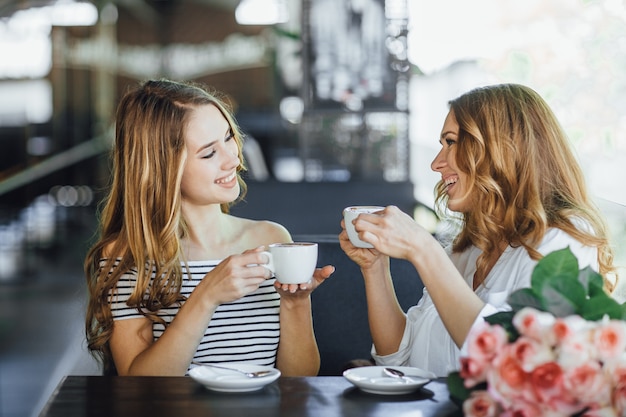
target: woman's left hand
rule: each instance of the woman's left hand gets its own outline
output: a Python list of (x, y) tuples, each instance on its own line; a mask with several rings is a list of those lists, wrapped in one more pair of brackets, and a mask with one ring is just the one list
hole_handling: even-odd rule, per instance
[(274, 285), (281, 296), (296, 297), (308, 297), (313, 290), (314, 290), (334, 273), (335, 267), (331, 265), (328, 265), (321, 268), (316, 268), (313, 276), (310, 281), (300, 284), (281, 284), (280, 282), (276, 281)]

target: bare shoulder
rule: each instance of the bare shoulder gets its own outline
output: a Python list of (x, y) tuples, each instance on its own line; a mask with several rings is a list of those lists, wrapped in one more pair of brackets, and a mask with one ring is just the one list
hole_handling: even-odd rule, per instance
[(251, 248), (274, 243), (289, 242), (293, 239), (288, 231), (282, 224), (267, 220), (255, 220), (233, 217), (233, 221), (236, 225), (236, 229), (239, 231), (242, 242), (246, 247)]

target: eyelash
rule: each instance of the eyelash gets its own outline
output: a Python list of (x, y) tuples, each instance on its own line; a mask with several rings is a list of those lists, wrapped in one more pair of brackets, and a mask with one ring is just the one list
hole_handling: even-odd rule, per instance
[(445, 143), (449, 146), (451, 146), (455, 144), (456, 144), (456, 140), (452, 139), (450, 139), (446, 138), (445, 140), (444, 138)]
[[(224, 142), (228, 142), (233, 139), (234, 139), (234, 132), (231, 131), (228, 136), (224, 138)], [(205, 159), (209, 159), (213, 157), (215, 155), (216, 151), (213, 149), (210, 154), (206, 155), (201, 158)]]

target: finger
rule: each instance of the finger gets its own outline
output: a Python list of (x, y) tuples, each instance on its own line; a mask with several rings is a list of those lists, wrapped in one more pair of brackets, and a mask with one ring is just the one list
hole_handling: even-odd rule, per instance
[(321, 268), (317, 268), (315, 269), (313, 277), (317, 279), (326, 279), (335, 272), (335, 267), (332, 265), (327, 265)]
[(290, 290), (290, 285), (296, 286), (296, 288), (298, 284), (283, 284), (277, 281), (276, 280), (275, 287), (276, 288), (285, 292), (293, 292), (291, 291)]
[(247, 254), (262, 252), (262, 251), (266, 250), (265, 246), (262, 245), (255, 248), (244, 250), (246, 251), (242, 252), (242, 255)]
[(381, 254), (385, 254), (385, 250), (383, 246), (382, 247), (383, 243), (378, 235), (368, 231), (363, 233), (362, 240), (367, 242), (374, 246), (373, 248), (367, 248), (363, 249), (363, 250), (375, 255)]
[(350, 240), (346, 230), (344, 229), (339, 235), (339, 241), (341, 245), (348, 245), (353, 246), (351, 241)]
[(241, 255), (246, 265), (263, 265), (269, 263), (269, 259), (266, 253), (260, 249), (264, 247), (260, 247), (245, 252)]
[(260, 277), (264, 279), (269, 279), (274, 276), (271, 270), (263, 266), (263, 264), (259, 264), (257, 265), (248, 265), (247, 270), (245, 275), (252, 278), (255, 277)]
[[(358, 216), (360, 217), (357, 217), (356, 221), (363, 221), (359, 223), (359, 227), (363, 227), (364, 223), (377, 224), (382, 220), (384, 215), (384, 211), (378, 211), (380, 212), (370, 213), (363, 213)], [(355, 229), (356, 227), (356, 222), (355, 224)]]

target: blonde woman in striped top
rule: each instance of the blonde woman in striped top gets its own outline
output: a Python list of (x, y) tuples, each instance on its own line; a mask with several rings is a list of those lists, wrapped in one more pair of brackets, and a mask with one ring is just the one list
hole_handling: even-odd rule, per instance
[(243, 138), (228, 107), (218, 94), (198, 85), (167, 80), (150, 80), (125, 93), (117, 109), (112, 182), (100, 215), (99, 238), (86, 257), (85, 268), (89, 291), (86, 325), (88, 348), (102, 361), (105, 374), (134, 375), (185, 375), (192, 361), (208, 363), (235, 362), (275, 366), (285, 375), (316, 375), (319, 368), (319, 354), (312, 326), (310, 293), (334, 271), (332, 265), (317, 269), (309, 284), (279, 285), (262, 265), (268, 261), (261, 252), (267, 244), (292, 241), (289, 232), (277, 223), (239, 218), (229, 214), (229, 207), (245, 195), (246, 187), (239, 174), (245, 169), (242, 152)]

